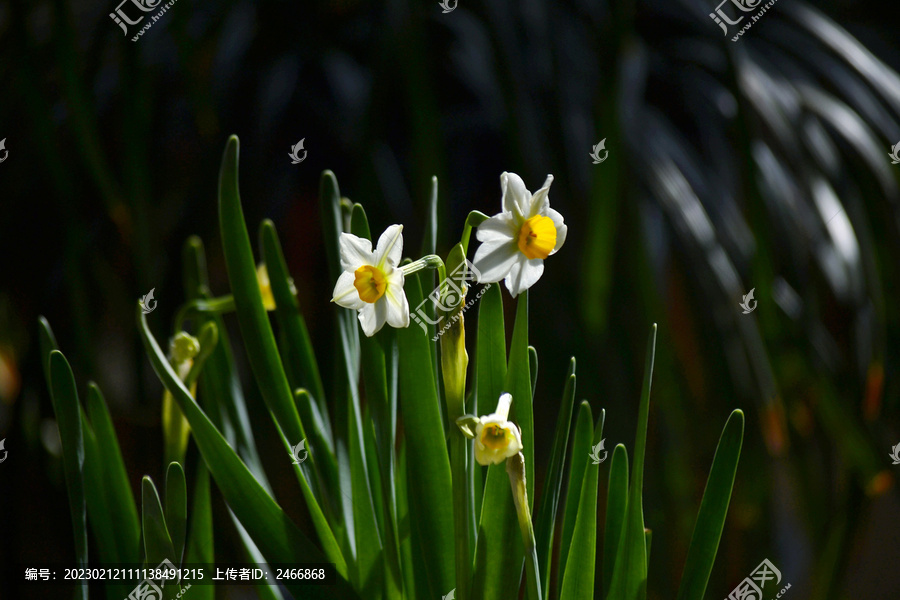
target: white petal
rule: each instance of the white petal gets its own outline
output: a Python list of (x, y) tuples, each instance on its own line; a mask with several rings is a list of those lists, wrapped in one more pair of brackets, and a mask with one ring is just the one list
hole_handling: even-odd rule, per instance
[(387, 312), (386, 319), (388, 324), (396, 328), (404, 328), (409, 326), (410, 318), (408, 301), (403, 287), (404, 283), (404, 277), (401, 271), (397, 269), (389, 276), (387, 285), (384, 296), (377, 302), (381, 303), (385, 303)]
[(520, 217), (525, 215), (525, 209), (531, 205), (531, 194), (527, 189), (523, 181), (517, 174), (504, 172), (501, 176), (502, 202), (503, 211), (510, 212)]
[(366, 336), (371, 337), (381, 329), (386, 321), (386, 303), (382, 302), (377, 302), (373, 304), (366, 303), (366, 306), (361, 309), (358, 316), (361, 325)]
[(529, 218), (539, 214), (544, 215), (549, 208), (549, 189), (554, 179), (553, 176), (548, 174), (544, 184), (539, 190), (535, 192), (532, 198), (531, 205), (524, 214), (526, 218)]
[(332, 301), (343, 307), (357, 310), (363, 308), (366, 304), (359, 296), (358, 291), (354, 285), (355, 279), (355, 274), (350, 271), (344, 271), (340, 276), (334, 288)]
[(500, 281), (507, 276), (521, 254), (514, 241), (510, 241), (482, 243), (476, 252), (473, 261), (473, 269), (476, 273), (479, 283), (491, 283)]
[(403, 244), (402, 233), (403, 226), (395, 224), (388, 227), (379, 238), (376, 248), (375, 255), (375, 265), (381, 267), (383, 261), (393, 267), (399, 265), (402, 255)]
[(564, 220), (561, 214), (557, 211), (548, 207), (544, 214), (552, 220), (557, 232), (557, 237), (555, 247), (550, 253), (551, 255), (560, 249), (566, 240), (567, 232), (567, 227), (564, 223)]
[(497, 214), (480, 224), (476, 230), (476, 238), (482, 242), (511, 242), (515, 240), (517, 232), (516, 225), (512, 213), (505, 212)]
[(360, 238), (350, 233), (342, 232), (339, 239), (341, 266), (344, 271), (354, 271), (363, 265), (374, 265), (375, 261), (370, 240)]
[(522, 255), (523, 259), (516, 262), (511, 269), (509, 274), (505, 279), (506, 286), (513, 297), (519, 295), (522, 291), (526, 290), (539, 280), (543, 272), (544, 267), (542, 259), (537, 258), (529, 260)]

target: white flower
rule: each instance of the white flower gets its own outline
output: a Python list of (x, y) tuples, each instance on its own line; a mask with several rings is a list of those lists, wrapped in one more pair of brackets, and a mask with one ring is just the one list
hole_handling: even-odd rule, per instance
[(482, 223), (477, 229), (476, 238), (482, 242), (475, 254), (474, 265), (481, 275), (479, 282), (492, 283), (505, 279), (505, 284), (512, 295), (516, 296), (536, 283), (543, 273), (543, 260), (560, 249), (565, 242), (567, 231), (562, 215), (549, 207), (548, 192), (554, 176), (548, 175), (543, 187), (533, 195), (527, 190), (521, 178), (517, 174), (504, 172), (501, 176), (502, 200), (503, 211)]
[(360, 323), (366, 336), (370, 337), (380, 330), (386, 322), (394, 328), (404, 328), (409, 326), (409, 305), (403, 288), (405, 279), (403, 272), (398, 266), (401, 259), (403, 242), (401, 225), (390, 225), (379, 238), (374, 253), (370, 241), (348, 233), (342, 233), (339, 241), (342, 272), (334, 288), (332, 301), (343, 307), (358, 310)]
[(481, 465), (498, 464), (507, 458), (516, 454), (523, 449), (519, 428), (507, 419), (512, 396), (505, 392), (500, 398), (495, 413), (480, 418), (475, 430), (475, 439), (474, 452), (476, 461)]

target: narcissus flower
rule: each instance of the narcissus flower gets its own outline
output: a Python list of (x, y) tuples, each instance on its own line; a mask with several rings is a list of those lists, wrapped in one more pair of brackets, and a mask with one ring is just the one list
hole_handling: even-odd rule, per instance
[(507, 458), (516, 454), (523, 449), (519, 428), (513, 423), (507, 420), (512, 397), (509, 393), (501, 394), (495, 413), (481, 417), (475, 428), (475, 437), (474, 452), (476, 461), (481, 465), (498, 464)]
[(334, 288), (332, 301), (343, 307), (358, 310), (359, 320), (366, 336), (370, 337), (382, 328), (385, 322), (396, 328), (406, 328), (409, 324), (409, 305), (403, 288), (405, 279), (403, 270), (398, 267), (402, 254), (402, 225), (390, 225), (379, 238), (374, 253), (370, 241), (348, 233), (342, 233), (339, 241), (342, 272)]
[(491, 283), (505, 280), (505, 285), (512, 295), (516, 296), (536, 283), (543, 273), (543, 260), (558, 251), (566, 240), (567, 228), (561, 214), (550, 208), (548, 195), (553, 179), (553, 175), (548, 175), (543, 187), (532, 195), (526, 188), (521, 178), (517, 174), (504, 172), (501, 176), (502, 200), (503, 211), (480, 224), (475, 235), (482, 242), (475, 254), (474, 265), (481, 275), (479, 279), (480, 283)]
[(172, 338), (170, 342), (169, 355), (170, 362), (178, 373), (179, 377), (183, 380), (186, 378), (193, 364), (193, 360), (200, 352), (200, 343), (197, 338), (181, 331)]

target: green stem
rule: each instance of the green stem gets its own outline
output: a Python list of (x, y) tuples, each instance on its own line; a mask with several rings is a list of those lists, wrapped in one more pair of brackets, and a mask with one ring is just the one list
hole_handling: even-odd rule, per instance
[(404, 276), (408, 276), (416, 272), (429, 268), (437, 268), (440, 270), (444, 269), (444, 265), (443, 261), (439, 256), (432, 254), (433, 255), (428, 255), (401, 267)]
[(177, 332), (183, 330), (183, 325), (192, 312), (224, 314), (235, 310), (235, 306), (233, 296), (229, 294), (218, 298), (208, 299), (200, 298), (192, 300), (182, 305), (176, 315), (174, 330)]
[(479, 211), (471, 211), (467, 217), (465, 224), (461, 241), (465, 253), (467, 254), (469, 241), (473, 227), (476, 227), (485, 221), (489, 219), (489, 217)]

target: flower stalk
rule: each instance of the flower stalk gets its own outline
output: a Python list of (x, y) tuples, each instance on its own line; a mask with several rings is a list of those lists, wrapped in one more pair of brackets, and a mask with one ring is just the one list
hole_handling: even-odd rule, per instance
[(536, 542), (528, 500), (526, 484), (526, 474), (524, 454), (519, 452), (506, 460), (506, 468), (509, 478), (526, 556), (525, 558), (527, 599), (532, 600), (542, 600), (542, 594), (540, 582), (540, 571), (536, 549)]

